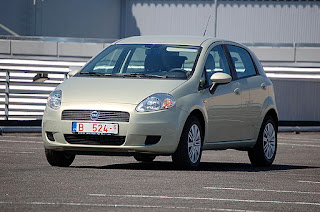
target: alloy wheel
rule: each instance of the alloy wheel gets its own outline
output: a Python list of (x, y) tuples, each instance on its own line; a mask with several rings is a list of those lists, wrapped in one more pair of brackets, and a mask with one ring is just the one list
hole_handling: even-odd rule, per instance
[(188, 135), (188, 152), (189, 158), (192, 163), (196, 163), (198, 160), (201, 154), (201, 135), (199, 127), (195, 124), (193, 124), (190, 129)]
[(263, 147), (264, 153), (266, 158), (270, 160), (273, 157), (276, 150), (276, 135), (275, 130), (272, 124), (270, 123), (268, 123), (265, 127), (263, 134)]

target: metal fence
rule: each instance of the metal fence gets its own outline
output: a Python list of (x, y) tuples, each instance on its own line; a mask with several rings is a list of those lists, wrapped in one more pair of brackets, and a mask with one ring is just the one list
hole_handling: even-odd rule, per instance
[(75, 68), (79, 68), (84, 65), (84, 62), (45, 61), (31, 60), (4, 59), (0, 59), (0, 120), (38, 120), (42, 119), (42, 115), (46, 104), (46, 99), (52, 90), (67, 78), (67, 73)]

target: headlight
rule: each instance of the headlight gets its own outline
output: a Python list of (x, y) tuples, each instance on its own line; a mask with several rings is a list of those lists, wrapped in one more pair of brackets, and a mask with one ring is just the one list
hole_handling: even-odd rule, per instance
[(141, 112), (145, 112), (162, 110), (171, 108), (175, 105), (176, 101), (175, 100), (171, 95), (162, 93), (157, 93), (159, 94), (154, 94), (148, 97), (138, 104), (136, 108), (136, 111)]
[(47, 101), (47, 105), (51, 108), (56, 110), (60, 108), (61, 104), (62, 93), (61, 90), (56, 90), (52, 92), (51, 93), (48, 98)]

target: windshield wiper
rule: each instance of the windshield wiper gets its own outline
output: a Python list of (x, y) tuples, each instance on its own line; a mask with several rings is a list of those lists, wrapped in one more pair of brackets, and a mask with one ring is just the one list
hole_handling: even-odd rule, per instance
[(84, 75), (97, 76), (101, 76), (99, 77), (106, 76), (111, 76), (120, 77), (122, 76), (118, 73), (114, 73), (110, 74), (106, 73), (107, 74), (96, 72), (80, 72), (80, 75)]
[(148, 78), (168, 78), (168, 76), (156, 75), (151, 74), (137, 73), (118, 73), (106, 74), (95, 72), (80, 72), (80, 75), (84, 75), (97, 76), (120, 77), (131, 77)]
[(96, 76), (103, 76), (105, 75), (100, 73), (94, 72), (80, 72), (80, 75), (84, 75), (87, 74), (85, 75)]
[(168, 76), (156, 75), (151, 74), (137, 73), (119, 73), (120, 76), (127, 77), (138, 77), (143, 78), (141, 77), (152, 78), (168, 78)]

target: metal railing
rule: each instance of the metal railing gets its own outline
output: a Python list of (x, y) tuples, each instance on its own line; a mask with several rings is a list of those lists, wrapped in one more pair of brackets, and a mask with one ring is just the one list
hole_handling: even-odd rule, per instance
[(295, 80), (320, 81), (320, 67), (306, 67), (308, 68), (302, 67), (272, 67), (266, 66), (265, 65), (264, 70), (267, 76), (272, 79), (276, 79)]
[(52, 90), (67, 78), (67, 73), (75, 68), (79, 68), (85, 64), (81, 62), (45, 61), (25, 60), (20, 60), (0, 59), (0, 101), (1, 105), (0, 110), (0, 120), (38, 120), (42, 119), (42, 115), (46, 104), (46, 99)]
[(2, 29), (7, 32), (16, 37), (17, 37), (21, 36), (9, 28), (4, 25), (0, 23), (0, 29)]

